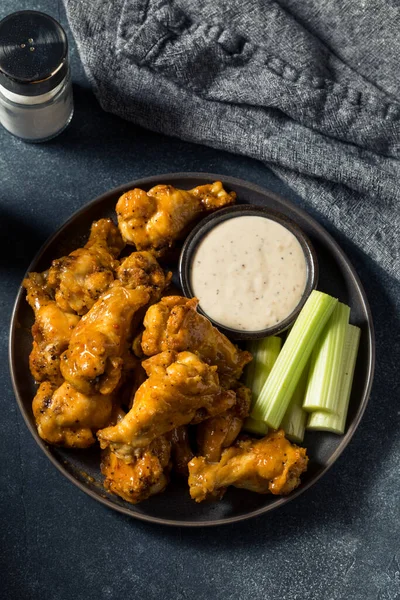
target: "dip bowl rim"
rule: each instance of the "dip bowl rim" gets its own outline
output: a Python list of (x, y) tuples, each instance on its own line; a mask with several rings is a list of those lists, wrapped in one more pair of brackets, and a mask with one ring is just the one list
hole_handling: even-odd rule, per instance
[[(246, 216), (259, 216), (273, 221), (283, 226), (296, 237), (302, 249), (307, 267), (307, 277), (304, 291), (299, 302), (290, 314), (276, 324), (260, 330), (240, 330), (225, 326), (214, 319), (203, 310), (199, 300), (198, 312), (209, 319), (213, 325), (228, 337), (235, 340), (254, 340), (281, 334), (293, 324), (311, 293), (318, 286), (319, 268), (317, 255), (309, 238), (296, 222), (281, 212), (263, 206), (248, 204), (240, 204), (220, 209), (200, 221), (186, 237), (181, 250), (178, 267), (180, 282), (184, 295), (190, 298), (195, 297), (191, 283), (191, 266), (194, 254), (200, 243), (209, 232), (217, 226), (230, 219)], [(250, 306), (243, 310), (250, 310)]]

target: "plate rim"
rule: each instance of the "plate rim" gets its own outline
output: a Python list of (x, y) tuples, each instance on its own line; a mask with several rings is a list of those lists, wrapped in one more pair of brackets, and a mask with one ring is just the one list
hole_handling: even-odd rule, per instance
[(332, 235), (308, 212), (276, 192), (246, 180), (221, 174), (205, 172), (175, 172), (160, 174), (133, 180), (110, 189), (84, 204), (69, 217), (41, 246), (26, 270), (24, 277), (29, 273), (45, 251), (70, 223), (92, 207), (105, 201), (111, 194), (116, 195), (124, 193), (127, 189), (161, 183), (160, 179), (168, 179), (172, 182), (178, 179), (211, 179), (215, 181), (222, 181), (225, 186), (238, 185), (252, 190), (262, 195), (267, 195), (285, 207), (310, 221), (313, 228), (323, 235), (339, 255), (354, 281), (362, 300), (363, 308), (367, 316), (369, 354), (368, 379), (356, 416), (338, 446), (321, 472), (288, 496), (281, 497), (274, 503), (245, 514), (213, 520), (197, 521), (183, 521), (156, 517), (134, 512), (117, 504), (95, 492), (72, 475), (58, 459), (53, 455), (45, 441), (40, 438), (35, 427), (30, 423), (18, 388), (14, 366), (15, 334), (17, 327), (17, 312), (24, 293), (21, 282), (14, 303), (10, 321), (8, 353), (10, 374), (15, 397), (24, 421), (37, 444), (57, 470), (82, 491), (105, 506), (133, 518), (148, 522), (170, 526), (187, 527), (206, 527), (230, 524), (242, 521), (265, 514), (295, 499), (315, 484), (332, 466), (346, 448), (358, 427), (369, 401), (374, 377), (376, 353), (374, 324), (371, 310), (366, 293), (356, 270), (346, 254)]

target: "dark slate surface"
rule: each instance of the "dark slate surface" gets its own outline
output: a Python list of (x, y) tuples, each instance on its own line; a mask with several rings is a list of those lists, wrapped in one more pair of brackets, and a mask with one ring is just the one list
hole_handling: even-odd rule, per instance
[[(210, 171), (242, 177), (280, 193), (304, 206), (308, 206), (259, 162), (153, 134), (101, 112), (87, 84), (75, 50), (72, 44), (76, 112), (70, 128), (56, 140), (41, 146), (26, 145), (0, 130), (0, 270), (1, 345), (0, 462), (0, 558), (1, 562), (0, 595), (4, 599), (39, 600), (147, 598), (188, 599), (376, 600), (394, 600), (400, 597), (399, 538), (399, 332), (400, 284), (389, 278), (336, 230), (325, 223), (345, 249), (358, 270), (370, 298), (376, 327), (377, 347), (377, 369), (373, 393), (364, 418), (352, 442), (328, 474), (298, 500), (269, 515), (243, 523), (212, 529), (185, 530), (152, 526), (119, 515), (92, 500), (63, 478), (42, 454), (31, 437), (16, 407), (7, 367), (8, 328), (14, 296), (29, 261), (48, 236), (81, 205), (106, 190), (134, 178), (175, 171)], [(0, 18), (16, 9), (35, 8), (49, 13), (66, 25), (62, 9), (52, 0), (36, 2), (1, 0)]]

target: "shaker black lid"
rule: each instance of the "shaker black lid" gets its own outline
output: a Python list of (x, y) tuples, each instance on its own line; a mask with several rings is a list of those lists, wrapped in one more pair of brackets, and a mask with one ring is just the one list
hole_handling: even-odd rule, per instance
[(35, 11), (27, 10), (13, 13), (0, 21), (0, 84), (5, 88), (17, 94), (31, 96), (41, 95), (55, 88), (66, 75), (68, 68), (68, 43), (64, 30), (58, 22), (48, 15)]

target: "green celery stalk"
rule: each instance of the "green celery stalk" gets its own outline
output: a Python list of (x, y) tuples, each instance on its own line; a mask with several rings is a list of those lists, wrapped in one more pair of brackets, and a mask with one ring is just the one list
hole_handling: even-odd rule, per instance
[(278, 429), (297, 384), (309, 358), (316, 342), (333, 311), (338, 301), (327, 294), (314, 290), (307, 300), (293, 326), (253, 408), (251, 415), (254, 419), (263, 421), (273, 429)]
[(282, 341), (280, 337), (273, 336), (253, 341), (247, 344), (247, 350), (252, 354), (253, 358), (246, 369), (244, 380), (244, 384), (251, 389), (252, 393), (253, 403), (257, 399), (266, 380), (276, 360), (281, 349)]
[(350, 308), (339, 301), (315, 346), (312, 353), (309, 374), (303, 407), (307, 412), (314, 411), (326, 411), (331, 413), (335, 412), (338, 401), (339, 387), (346, 331), (349, 323)]
[(265, 436), (268, 432), (268, 426), (264, 423), (262, 421), (258, 421), (249, 417), (245, 419), (243, 426), (243, 430), (253, 434), (258, 435)]
[(327, 413), (322, 411), (317, 411), (310, 414), (306, 429), (328, 431), (339, 434), (344, 434), (353, 379), (360, 338), (360, 328), (348, 324), (346, 332), (345, 345), (341, 370), (341, 376), (336, 414)]
[[(271, 336), (269, 337), (249, 342), (247, 348), (253, 356), (253, 359), (246, 368), (244, 380), (245, 385), (251, 389), (252, 393), (252, 405), (255, 403), (268, 376), (278, 356), (281, 349), (282, 341), (280, 337)], [(250, 433), (258, 435), (265, 435), (269, 432), (266, 424), (248, 417), (244, 422), (243, 429)]]
[(280, 426), (285, 432), (287, 438), (293, 442), (300, 443), (303, 441), (308, 413), (302, 408), (302, 406), (304, 399), (308, 376), (309, 368), (308, 364), (303, 371), (283, 418)]

